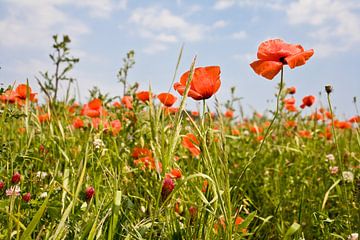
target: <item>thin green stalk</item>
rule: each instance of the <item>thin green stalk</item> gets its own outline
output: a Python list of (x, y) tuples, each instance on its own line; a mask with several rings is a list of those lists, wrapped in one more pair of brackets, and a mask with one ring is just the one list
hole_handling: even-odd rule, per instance
[[(340, 168), (341, 173), (344, 169), (343, 170), (343, 165), (341, 153), (338, 142), (337, 137), (337, 135), (335, 129), (334, 118), (332, 117), (331, 120), (331, 126), (333, 134), (333, 139), (337, 149), (338, 159), (339, 164)], [(334, 116), (333, 113), (332, 105), (330, 99), (330, 93), (327, 93), (327, 99), (329, 106), (329, 108), (331, 115), (332, 116)]]
[(277, 101), (276, 108), (273, 119), (272, 120), (270, 124), (265, 133), (264, 137), (259, 146), (253, 155), (250, 159), (245, 166), (236, 183), (236, 186), (238, 183), (241, 179), (247, 169), (252, 163), (256, 158), (259, 153), (262, 149), (265, 142), (272, 129), (274, 123), (278, 116), (280, 107), (280, 98), (284, 83), (283, 72), (283, 67), (281, 70), (281, 76), (278, 94), (277, 95)]

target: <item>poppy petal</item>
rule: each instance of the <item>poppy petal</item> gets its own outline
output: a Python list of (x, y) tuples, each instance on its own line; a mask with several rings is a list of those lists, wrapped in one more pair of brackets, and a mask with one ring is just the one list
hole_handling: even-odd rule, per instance
[(216, 66), (209, 66), (211, 67), (198, 68), (195, 70), (194, 77), (192, 81), (192, 89), (201, 95), (202, 95), (203, 99), (207, 99), (211, 97), (219, 87), (220, 77), (220, 67)]
[(285, 58), (286, 63), (288, 64), (291, 69), (292, 69), (298, 66), (304, 65), (309, 58), (314, 54), (314, 50), (312, 49), (293, 55), (289, 56)]
[(280, 39), (272, 39), (261, 43), (258, 49), (257, 57), (261, 60), (276, 61), (280, 61), (281, 58), (284, 58), (304, 51), (303, 47), (301, 45), (295, 44), (291, 44), (287, 43)]
[(255, 72), (256, 73), (270, 80), (272, 80), (279, 72), (282, 69), (283, 65), (281, 62), (274, 61), (270, 61), (258, 60), (250, 64), (250, 65)]
[[(176, 83), (174, 84), (174, 88), (178, 93), (179, 91), (179, 94), (183, 96), (186, 87), (180, 84), (181, 83)], [(196, 100), (201, 100), (203, 96), (198, 93), (190, 89), (188, 93), (188, 97), (189, 96)]]

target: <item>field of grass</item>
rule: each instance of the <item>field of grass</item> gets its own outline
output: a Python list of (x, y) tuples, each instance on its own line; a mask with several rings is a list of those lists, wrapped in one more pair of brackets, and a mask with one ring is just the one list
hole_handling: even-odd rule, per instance
[[(225, 109), (220, 101), (213, 112), (209, 110), (206, 100), (217, 91), (213, 78), (217, 69), (195, 68), (195, 59), (188, 73), (184, 74), (185, 85), (174, 85), (179, 94), (170, 95), (149, 92), (146, 86), (130, 85), (126, 81), (127, 70), (132, 66), (131, 61), (124, 61), (124, 66), (119, 72), (120, 82), (124, 84), (124, 95), (117, 99), (105, 96), (94, 90), (86, 104), (80, 105), (70, 98), (60, 101), (57, 92), (43, 84), (48, 100), (45, 104), (38, 104), (32, 91), (26, 84), (13, 86), (2, 91), (0, 113), (0, 239), (348, 239), (355, 238), (360, 228), (360, 143), (359, 116), (338, 120), (330, 105), (320, 106), (316, 101), (305, 99), (302, 107), (310, 108), (313, 112), (310, 116), (304, 115), (292, 99), (295, 89), (286, 88), (283, 83), (286, 78), (281, 70), (281, 79), (277, 93), (277, 104), (265, 116), (255, 112), (252, 117), (244, 117), (240, 106), (234, 98), (227, 102)], [(193, 84), (199, 84), (197, 89), (204, 97), (198, 99), (202, 106), (200, 113), (186, 110), (186, 102), (197, 96)], [(178, 107), (171, 106), (175, 96), (179, 103)], [(331, 104), (331, 88), (327, 86), (328, 97)], [(202, 85), (194, 81), (202, 81), (212, 87)], [(175, 76), (173, 81), (178, 82), (179, 77)]]

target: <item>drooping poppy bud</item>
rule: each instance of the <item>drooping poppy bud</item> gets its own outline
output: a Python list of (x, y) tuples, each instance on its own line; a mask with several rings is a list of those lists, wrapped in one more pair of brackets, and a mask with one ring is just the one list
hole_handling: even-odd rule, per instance
[(25, 202), (29, 202), (31, 199), (31, 194), (28, 192), (22, 196), (22, 200)]
[(16, 184), (20, 182), (21, 178), (21, 177), (20, 173), (17, 172), (13, 174), (11, 181), (13, 184)]
[(95, 195), (95, 191), (94, 187), (90, 186), (86, 188), (85, 193), (85, 197), (87, 201), (90, 201), (93, 197)]

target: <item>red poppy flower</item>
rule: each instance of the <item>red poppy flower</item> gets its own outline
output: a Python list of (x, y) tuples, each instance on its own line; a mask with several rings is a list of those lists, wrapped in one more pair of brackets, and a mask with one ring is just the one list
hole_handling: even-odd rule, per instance
[(96, 98), (92, 100), (88, 103), (88, 107), (93, 110), (98, 110), (100, 109), (102, 105), (102, 101), (100, 99)]
[(163, 104), (167, 107), (170, 107), (176, 102), (177, 98), (178, 97), (176, 97), (170, 93), (160, 93), (157, 97), (161, 102)]
[(120, 131), (122, 126), (120, 121), (121, 120), (117, 119), (110, 122), (112, 128), (112, 132), (113, 136), (117, 135)]
[(292, 98), (283, 99), (283, 102), (286, 104), (295, 104), (296, 101), (294, 97), (290, 97)]
[(232, 119), (234, 116), (234, 112), (230, 109), (229, 109), (225, 112), (224, 116), (227, 118)]
[(50, 120), (50, 116), (47, 112), (46, 114), (42, 114), (38, 115), (38, 119), (40, 123), (42, 123), (46, 122)]
[(1, 95), (0, 96), (0, 100), (5, 103), (15, 103), (16, 99), (17, 99), (18, 95), (15, 91), (11, 90), (7, 90)]
[(131, 110), (133, 108), (132, 103), (132, 97), (130, 96), (124, 96), (121, 100), (122, 104), (124, 104), (126, 108)]
[(199, 144), (199, 142), (194, 134), (190, 133), (189, 133), (184, 136), (183, 135), (182, 141), (182, 145), (186, 148), (191, 152), (193, 156), (199, 156), (200, 154), (200, 150), (198, 146)]
[(29, 93), (29, 97), (30, 101), (36, 102), (34, 101), (38, 100), (36, 98), (36, 94), (38, 93), (33, 93), (31, 88), (26, 84), (19, 84), (15, 91), (18, 95), (18, 98), (24, 100), (27, 98), (27, 93)]
[(72, 124), (74, 128), (80, 128), (84, 127), (84, 123), (82, 119), (78, 117), (74, 119)]
[(145, 103), (148, 101), (149, 101), (150, 97), (150, 92), (148, 91), (141, 91), (136, 93), (136, 97), (141, 101)]
[[(201, 100), (209, 98), (217, 92), (221, 84), (220, 77), (220, 66), (209, 66), (207, 67), (199, 67), (194, 70), (194, 74), (192, 80), (190, 84), (190, 89), (188, 95), (195, 100)], [(174, 84), (174, 89), (182, 95), (185, 93), (186, 83), (189, 77), (190, 71), (186, 71), (181, 77), (179, 82)]]
[(311, 132), (308, 130), (299, 130), (298, 133), (301, 137), (306, 138), (311, 138)]
[(291, 94), (295, 94), (296, 92), (296, 88), (294, 87), (289, 87), (287, 90), (288, 93)]
[(359, 123), (360, 121), (360, 115), (356, 116), (354, 116), (349, 119), (348, 121), (351, 123)]
[(315, 101), (315, 97), (311, 95), (304, 97), (302, 100), (303, 103), (299, 106), (303, 109), (306, 107), (304, 106), (311, 107)]
[(292, 69), (299, 66), (304, 65), (309, 58), (314, 54), (314, 50), (312, 49), (305, 51), (301, 45), (285, 43), (282, 39), (273, 39), (261, 43), (258, 49), (257, 56), (259, 60), (253, 62), (250, 65), (255, 72), (260, 75), (270, 80), (272, 80), (280, 71), (284, 65), (288, 65)]

